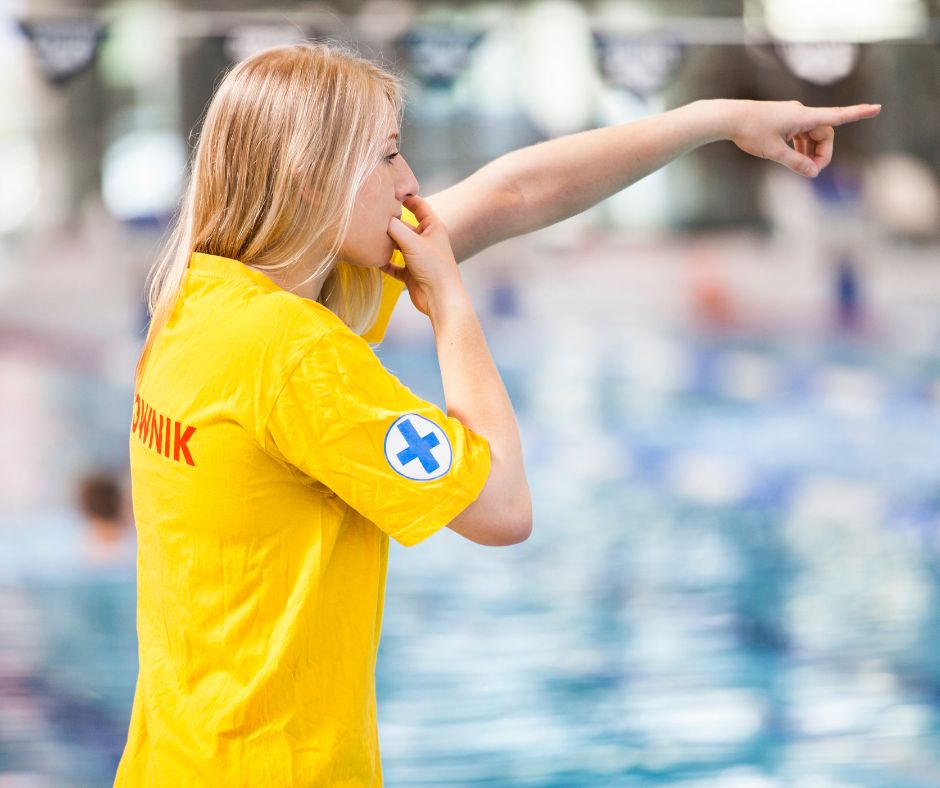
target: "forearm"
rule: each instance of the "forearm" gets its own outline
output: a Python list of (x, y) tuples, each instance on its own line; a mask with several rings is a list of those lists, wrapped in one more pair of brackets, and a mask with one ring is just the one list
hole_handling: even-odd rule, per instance
[(490, 444), (493, 466), (501, 469), (507, 495), (526, 483), (520, 434), (510, 399), (488, 348), (485, 337), (468, 295), (462, 286), (438, 297), (429, 306), (448, 415), (456, 417), (468, 427), (486, 438)]
[(507, 237), (534, 231), (577, 214), (651, 173), (676, 158), (706, 143), (726, 138), (732, 102), (723, 99), (697, 101), (641, 120), (576, 133), (545, 141), (510, 152), (485, 165), (497, 179), (510, 184), (519, 201), (518, 210), (510, 212), (505, 221), (514, 222), (511, 231), (503, 233)]

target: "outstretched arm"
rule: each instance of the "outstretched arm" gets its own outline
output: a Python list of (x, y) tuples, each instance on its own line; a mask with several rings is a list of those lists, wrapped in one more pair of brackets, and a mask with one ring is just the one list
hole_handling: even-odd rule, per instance
[(747, 153), (778, 162), (800, 174), (813, 177), (831, 161), (835, 126), (876, 116), (881, 105), (822, 108), (806, 107), (796, 100), (783, 102), (718, 99), (697, 101), (639, 120), (562, 136), (506, 153), (451, 187), (426, 198), (446, 226), (458, 263), (499, 241), (546, 227), (583, 211), (693, 149), (713, 141), (730, 140)]

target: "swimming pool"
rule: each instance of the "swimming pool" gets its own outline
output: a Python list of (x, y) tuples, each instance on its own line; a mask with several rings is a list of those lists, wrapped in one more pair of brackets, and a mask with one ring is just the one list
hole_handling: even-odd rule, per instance
[[(937, 544), (940, 462), (931, 364), (900, 364), (896, 356), (854, 342), (806, 345), (755, 337), (707, 336), (626, 324), (601, 334), (570, 324), (525, 324), (509, 315), (486, 322), (488, 338), (518, 412), (535, 508), (533, 537), (511, 548), (483, 549), (446, 530), (411, 551), (391, 543), (384, 626), (377, 667), (380, 736), (386, 784), (546, 786), (637, 785), (737, 786), (846, 785), (908, 787), (940, 785), (940, 551)], [(0, 773), (38, 774), (30, 785), (108, 785), (123, 746), (136, 672), (133, 575), (129, 572), (87, 573), (70, 566), (68, 544), (76, 526), (66, 513), (50, 510), (17, 532), (3, 530), (6, 577), (0, 607), (3, 701), (0, 717)], [(436, 362), (425, 339), (389, 340), (379, 355), (413, 390), (443, 404)]]

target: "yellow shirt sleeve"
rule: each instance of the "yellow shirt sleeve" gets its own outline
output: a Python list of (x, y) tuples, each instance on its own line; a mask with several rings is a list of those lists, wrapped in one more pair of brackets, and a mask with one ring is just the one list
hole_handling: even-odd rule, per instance
[(443, 527), (479, 496), (489, 474), (491, 460), (489, 442), (434, 404), (419, 398), (385, 368), (364, 339), (344, 327), (331, 329), (299, 360), (276, 398), (264, 429), (266, 448), (275, 448), (287, 461), (337, 494), (341, 499), (405, 547), (413, 546)]
[[(382, 293), (380, 306), (375, 321), (362, 335), (363, 339), (372, 344), (380, 342), (384, 337), (392, 313), (401, 293), (405, 287), (404, 283), (384, 273), (382, 279)], [(412, 226), (417, 226), (418, 222), (412, 211), (402, 206), (401, 219)], [(390, 259), (393, 264), (400, 266), (405, 266), (405, 260), (400, 250), (395, 249)]]

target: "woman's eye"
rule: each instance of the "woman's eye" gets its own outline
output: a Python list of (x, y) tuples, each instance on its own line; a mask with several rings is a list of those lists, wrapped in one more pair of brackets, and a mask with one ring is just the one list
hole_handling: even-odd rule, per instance
[(389, 164), (393, 158), (399, 154), (399, 151), (397, 151), (385, 157), (385, 159)]

